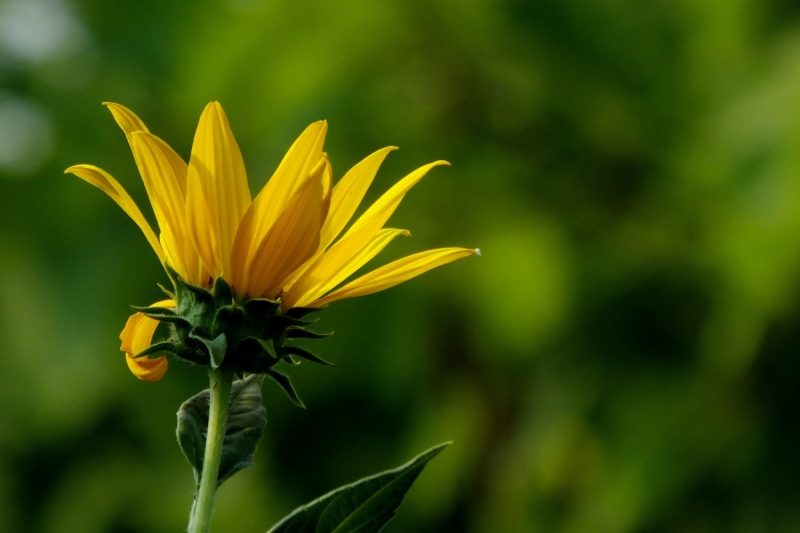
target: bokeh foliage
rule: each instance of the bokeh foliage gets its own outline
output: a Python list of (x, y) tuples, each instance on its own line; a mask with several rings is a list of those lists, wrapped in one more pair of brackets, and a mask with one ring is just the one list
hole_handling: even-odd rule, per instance
[(177, 406), (206, 385), (201, 370), (176, 362), (158, 385), (136, 381), (126, 369), (117, 338), (132, 304), (149, 305), (167, 279), (138, 230), (107, 197), (62, 171), (74, 163), (94, 163), (114, 174), (144, 207), (145, 194), (123, 136), (100, 101), (117, 101), (135, 110), (155, 132), (188, 158), (194, 127), (205, 102), (221, 100), (242, 148), (253, 190), (261, 187), (295, 136), (311, 121), (326, 118), (331, 126), (327, 146), (336, 177), (376, 148), (399, 145), (379, 174), (368, 201), (418, 165), (444, 157), (454, 167), (437, 169), (409, 194), (391, 223), (415, 234), (394, 244), (381, 260), (436, 246), (480, 246), (484, 257), (460, 261), (385, 293), (331, 305), (319, 326), (337, 332), (316, 351), (339, 366), (332, 369), (303, 365), (292, 372), (308, 411), (297, 409), (269, 382), (264, 389), (269, 423), (253, 467), (233, 478), (220, 492), (214, 528), (227, 533), (263, 532), (289, 511), (332, 488), (397, 464), (439, 441), (456, 441), (423, 474), (387, 532), (776, 532), (800, 530), (799, 393), (800, 355), (800, 10), (787, 0), (656, 0), (386, 0), (209, 0), (5, 0), (0, 8), (0, 528), (3, 532), (166, 533), (184, 528), (194, 483), (173, 436)]

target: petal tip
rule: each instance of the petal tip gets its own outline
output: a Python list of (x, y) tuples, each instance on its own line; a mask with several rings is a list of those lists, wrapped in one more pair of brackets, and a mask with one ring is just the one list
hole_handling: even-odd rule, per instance
[(481, 257), (482, 253), (479, 247), (474, 249), (474, 254)]
[(84, 165), (73, 165), (64, 170), (64, 174), (70, 174), (77, 175), (77, 172), (82, 168), (86, 166)]

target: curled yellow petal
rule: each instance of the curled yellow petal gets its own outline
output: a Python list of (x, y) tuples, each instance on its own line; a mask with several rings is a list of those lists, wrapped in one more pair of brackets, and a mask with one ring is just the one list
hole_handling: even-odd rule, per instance
[(381, 230), (375, 235), (370, 243), (359, 251), (348, 256), (340, 256), (333, 250), (315, 263), (282, 297), (284, 310), (293, 307), (305, 307), (332, 289), (377, 255), (382, 250), (395, 238), (400, 235), (411, 236), (407, 230), (386, 228)]
[(208, 104), (202, 114), (196, 131), (188, 170), (187, 187), (187, 220), (190, 227), (190, 234), (201, 259), (209, 273), (214, 277), (230, 272), (231, 250), (240, 221), (250, 205), (251, 201), (245, 168), (240, 151), (229, 125), (226, 115), (218, 102)]
[[(139, 379), (153, 382), (161, 379), (169, 366), (166, 357), (151, 359), (145, 356), (137, 358), (133, 357), (149, 347), (152, 341), (152, 337), (157, 327), (159, 322), (146, 316), (142, 312), (137, 312), (129, 318), (120, 336), (121, 343), (121, 351), (125, 352), (128, 366), (132, 373)], [(151, 307), (175, 307), (175, 302), (171, 300), (165, 300), (156, 303)]]
[(158, 239), (150, 226), (133, 200), (123, 188), (113, 177), (103, 170), (92, 165), (77, 165), (67, 168), (64, 173), (70, 173), (78, 177), (100, 189), (113, 199), (139, 227), (158, 256), (160, 261), (164, 262), (165, 256)]
[(478, 249), (450, 248), (442, 248), (423, 252), (400, 259), (373, 271), (357, 279), (328, 295), (313, 302), (311, 306), (318, 307), (342, 299), (366, 295), (381, 291), (408, 280), (434, 268), (471, 255), (479, 254)]

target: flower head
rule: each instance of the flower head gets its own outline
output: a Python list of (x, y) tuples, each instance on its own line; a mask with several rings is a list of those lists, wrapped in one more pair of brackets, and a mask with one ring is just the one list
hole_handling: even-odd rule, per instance
[[(177, 290), (171, 297), (131, 316), (120, 337), (131, 371), (141, 379), (155, 381), (163, 377), (167, 364), (165, 357), (150, 359), (146, 355), (178, 349), (167, 343), (150, 345), (159, 320), (186, 328), (184, 341), (201, 347), (207, 361), (215, 364), (213, 341), (220, 338), (211, 331), (230, 309), (244, 310), (247, 301), (271, 303), (250, 305), (251, 315), (242, 315), (241, 323), (284, 317), (280, 333), (264, 333), (272, 343), (282, 343), (288, 328), (300, 331), (299, 312), (293, 318), (291, 309), (310, 310), (338, 300), (382, 291), (436, 267), (476, 253), (474, 249), (444, 248), (421, 252), (383, 266), (344, 285), (340, 285), (399, 235), (409, 235), (408, 231), (383, 227), (408, 191), (435, 166), (449, 164), (440, 160), (413, 171), (387, 191), (339, 237), (353, 216), (385, 157), (394, 147), (382, 148), (357, 164), (334, 185), (330, 162), (322, 150), (328, 126), (324, 120), (310, 124), (290, 148), (272, 176), (255, 198), (251, 197), (242, 156), (220, 103), (212, 102), (203, 111), (196, 132), (188, 165), (168, 144), (151, 133), (135, 113), (118, 104), (105, 104), (125, 134), (143, 180), (160, 230), (158, 237), (128, 194), (110, 174), (93, 165), (76, 165), (66, 170), (103, 190), (136, 222), (170, 275)], [(198, 305), (212, 306), (203, 320), (211, 322), (195, 322)], [(260, 336), (258, 346), (241, 352), (271, 351)], [(229, 332), (222, 350), (231, 349)], [(253, 332), (239, 329), (233, 337)], [(243, 346), (253, 336), (239, 338)], [(201, 355), (176, 354), (188, 359)], [(196, 308), (187, 308), (190, 298)]]

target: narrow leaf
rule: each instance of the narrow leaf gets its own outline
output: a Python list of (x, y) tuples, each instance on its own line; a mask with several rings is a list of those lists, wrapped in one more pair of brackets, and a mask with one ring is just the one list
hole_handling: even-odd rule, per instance
[(341, 487), (304, 506), (298, 508), (271, 529), (267, 533), (378, 533), (395, 515), (407, 492), (428, 462), (451, 443), (444, 443), (424, 452), (402, 466), (358, 481), (352, 484)]

